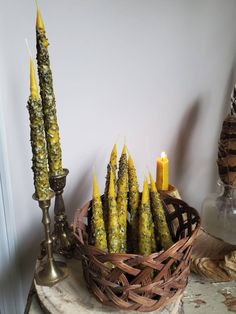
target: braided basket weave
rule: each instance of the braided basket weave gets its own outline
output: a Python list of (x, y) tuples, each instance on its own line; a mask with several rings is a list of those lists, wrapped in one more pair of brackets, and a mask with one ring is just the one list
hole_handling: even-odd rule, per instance
[[(136, 310), (144, 312), (154, 311), (166, 305), (182, 293), (187, 284), (191, 251), (193, 242), (196, 237), (200, 224), (200, 218), (196, 210), (181, 200), (165, 195), (163, 201), (166, 217), (172, 237), (175, 243), (167, 250), (154, 253), (148, 256), (144, 256), (136, 254), (128, 254), (108, 253), (100, 250), (93, 246), (88, 244), (89, 224), (88, 222), (91, 218), (91, 202), (87, 203), (83, 208), (77, 211), (74, 222), (74, 232), (76, 239), (76, 244), (81, 256), (84, 276), (87, 283), (88, 287), (100, 302), (104, 304), (117, 307), (124, 310)], [(112, 262), (115, 268), (110, 268)]]

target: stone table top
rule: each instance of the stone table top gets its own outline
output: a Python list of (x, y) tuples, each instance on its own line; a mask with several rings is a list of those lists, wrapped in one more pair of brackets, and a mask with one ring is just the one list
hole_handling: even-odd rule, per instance
[[(53, 314), (72, 314), (76, 313), (91, 314), (100, 314), (104, 313), (121, 314), (127, 313), (126, 311), (120, 311), (100, 304), (88, 291), (84, 280), (80, 261), (73, 259), (68, 261), (67, 261), (70, 274), (68, 278), (52, 287), (47, 287), (35, 285), (38, 298), (34, 294), (29, 310), (25, 313), (36, 314), (50, 313)], [(189, 278), (189, 282), (182, 299), (183, 300), (177, 299), (175, 303), (168, 307), (163, 309), (161, 312), (156, 311), (151, 313), (160, 313), (199, 314), (220, 314), (236, 312), (236, 285), (235, 281), (224, 283), (211, 283), (206, 281), (197, 275), (191, 274)]]

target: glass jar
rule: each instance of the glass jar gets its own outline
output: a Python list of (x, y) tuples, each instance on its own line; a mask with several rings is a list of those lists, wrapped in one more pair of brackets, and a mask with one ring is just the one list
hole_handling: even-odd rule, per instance
[(208, 195), (208, 197), (204, 200), (202, 208), (202, 225), (205, 230), (209, 233), (227, 242), (232, 244), (236, 244), (236, 187), (224, 184), (221, 180), (218, 180), (217, 185), (217, 192)]

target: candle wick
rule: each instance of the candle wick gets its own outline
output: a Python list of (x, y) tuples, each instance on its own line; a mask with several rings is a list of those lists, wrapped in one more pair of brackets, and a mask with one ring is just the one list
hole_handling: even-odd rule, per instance
[(35, 0), (35, 3), (38, 10), (39, 7), (38, 2), (39, 1)]
[(96, 166), (94, 164), (92, 168), (93, 172), (93, 176), (94, 175), (96, 174)]
[(32, 58), (32, 53), (29, 46), (28, 40), (29, 39), (25, 38), (25, 41), (28, 52), (30, 57)]
[(121, 134), (118, 134), (116, 138), (115, 144), (117, 145), (117, 144), (120, 139)]

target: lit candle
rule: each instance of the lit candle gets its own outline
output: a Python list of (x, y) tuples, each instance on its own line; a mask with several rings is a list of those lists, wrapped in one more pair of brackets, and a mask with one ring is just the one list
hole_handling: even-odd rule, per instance
[(42, 104), (39, 96), (38, 89), (33, 62), (32, 58), (30, 58), (30, 96), (28, 102), (28, 107), (30, 122), (30, 135), (32, 151), (33, 156), (32, 161), (32, 168), (34, 175), (34, 179), (35, 193), (36, 197), (40, 200), (46, 200), (50, 198), (49, 182), (48, 171), (48, 167), (46, 146), (43, 115), (42, 108)]
[(41, 14), (39, 8), (37, 8), (36, 30), (37, 46), (37, 57), (39, 78), (40, 92), (42, 102), (44, 117), (44, 121), (46, 136), (48, 154), (48, 158), (50, 175), (61, 175), (64, 173), (62, 165), (62, 155), (60, 143), (59, 130), (56, 113), (56, 104), (54, 92), (53, 87), (53, 82), (48, 50), (48, 41), (46, 37), (45, 29)]
[(168, 180), (168, 160), (167, 156), (165, 152), (162, 152), (160, 157), (157, 159), (157, 168), (156, 179), (157, 189), (160, 190), (168, 190), (169, 185)]

